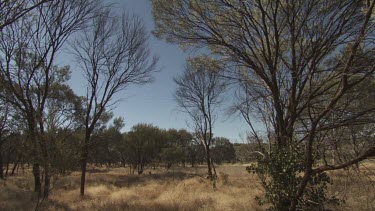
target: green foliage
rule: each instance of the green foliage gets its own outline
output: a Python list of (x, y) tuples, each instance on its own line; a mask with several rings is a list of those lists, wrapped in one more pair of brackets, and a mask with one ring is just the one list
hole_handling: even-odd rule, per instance
[(137, 170), (138, 174), (142, 174), (145, 167), (153, 161), (157, 156), (160, 152), (162, 143), (165, 140), (162, 131), (158, 127), (148, 124), (139, 124), (134, 126), (130, 132), (126, 134), (125, 139), (128, 147), (127, 148), (128, 162), (132, 165), (133, 170)]
[[(303, 150), (297, 147), (289, 147), (281, 149), (273, 148), (271, 151), (258, 158), (258, 162), (247, 167), (247, 171), (258, 175), (262, 184), (265, 189), (265, 193), (264, 197), (258, 196), (256, 199), (261, 206), (270, 203), (269, 210), (288, 210), (291, 204), (291, 201), (295, 198), (299, 185), (302, 180), (303, 174), (305, 171), (304, 155)], [(312, 175), (307, 186), (303, 196), (299, 198), (298, 210), (323, 210), (326, 204), (335, 203), (339, 203), (339, 200), (333, 197), (329, 197), (326, 193), (328, 186), (332, 182), (327, 174), (325, 172)]]
[(49, 144), (48, 149), (50, 153), (50, 160), (51, 170), (57, 173), (62, 175), (70, 173), (70, 172), (78, 169), (80, 158), (77, 147), (84, 137), (80, 131), (76, 131), (74, 134), (72, 131), (65, 131), (59, 130), (57, 136), (50, 141)]
[(185, 163), (188, 159), (189, 154), (188, 151), (189, 146), (192, 141), (192, 137), (190, 133), (185, 130), (182, 130), (170, 129), (166, 131), (164, 131), (164, 134), (166, 139), (163, 146), (160, 146), (164, 148), (161, 151), (160, 156), (163, 161), (169, 165), (175, 164), (177, 163), (181, 163), (185, 164)]
[(123, 117), (118, 117), (114, 119), (113, 122), (113, 126), (112, 126), (116, 131), (120, 131), (125, 125), (125, 122)]
[(230, 163), (235, 162), (236, 154), (235, 155), (235, 150), (233, 145), (229, 140), (229, 139), (221, 137), (219, 137), (213, 139), (212, 156), (213, 161), (219, 164), (226, 162), (226, 163)]

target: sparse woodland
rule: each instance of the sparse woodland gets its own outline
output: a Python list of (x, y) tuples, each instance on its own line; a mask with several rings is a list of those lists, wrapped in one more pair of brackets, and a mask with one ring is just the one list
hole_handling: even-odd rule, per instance
[[(145, 26), (141, 18), (126, 11), (120, 12), (105, 0), (8, 0), (0, 2), (0, 210), (292, 210), (375, 210), (375, 0), (209, 0), (151, 0), (155, 29), (151, 32)], [(177, 109), (187, 115), (186, 129), (164, 129), (152, 124), (139, 123), (126, 132), (122, 132), (127, 120), (113, 114), (113, 109), (121, 104), (120, 100), (129, 87), (152, 83), (156, 72), (163, 71), (158, 57), (150, 51), (150, 36), (172, 43), (191, 53), (181, 74), (174, 78), (177, 89), (173, 91)], [(215, 127), (220, 115), (237, 116), (243, 119), (248, 129), (245, 143), (232, 143), (228, 138), (215, 136)], [(68, 85), (72, 72), (78, 72), (83, 76), (84, 94), (80, 95)], [(73, 69), (61, 58), (64, 53), (73, 57), (76, 65)]]

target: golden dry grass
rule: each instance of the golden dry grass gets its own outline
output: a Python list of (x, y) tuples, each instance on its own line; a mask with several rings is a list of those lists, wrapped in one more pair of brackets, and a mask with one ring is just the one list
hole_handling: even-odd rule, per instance
[[(257, 177), (245, 171), (245, 165), (224, 165), (217, 167), (219, 178), (216, 191), (212, 187), (212, 183), (202, 177), (205, 173), (206, 167), (188, 168), (177, 167), (172, 170), (158, 169), (148, 169), (144, 175), (128, 175), (128, 169), (122, 168), (107, 169), (103, 168), (92, 168), (87, 176), (86, 196), (83, 198), (79, 197), (79, 173), (75, 172), (70, 175), (58, 179), (48, 201), (43, 202), (41, 210), (169, 210), (264, 210), (258, 206), (253, 197), (262, 193)], [(375, 179), (375, 164), (368, 164), (361, 172), (362, 176), (352, 176), (355, 172), (338, 171), (333, 174), (335, 183), (330, 189), (330, 193), (346, 199), (347, 203), (342, 206), (333, 208), (337, 210), (374, 210), (375, 204), (375, 195), (374, 182), (370, 179)], [(33, 210), (35, 205), (35, 196), (32, 190), (32, 178), (29, 171), (26, 175), (16, 175), (0, 183), (0, 210)]]

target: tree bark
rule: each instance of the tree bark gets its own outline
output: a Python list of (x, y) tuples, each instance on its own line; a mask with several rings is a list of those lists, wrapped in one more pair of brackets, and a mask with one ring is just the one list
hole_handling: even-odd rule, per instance
[(210, 150), (209, 146), (206, 145), (206, 159), (208, 170), (208, 177), (211, 179), (213, 179), (212, 168), (211, 159)]
[(39, 195), (41, 192), (41, 188), (40, 171), (40, 167), (38, 163), (34, 163), (33, 165), (33, 169), (34, 183), (34, 192), (37, 192)]
[(34, 187), (34, 192), (38, 193), (38, 196), (40, 196), (42, 188), (41, 186), (40, 163), (40, 155), (38, 151), (38, 140), (35, 120), (34, 116), (30, 114), (27, 121), (28, 121), (28, 128), (29, 132), (28, 137), (33, 144), (32, 147), (34, 148), (32, 149), (34, 160), (35, 158), (33, 165)]
[[(40, 123), (41, 133), (40, 131), (41, 136), (40, 137), (42, 154), (43, 158), (44, 177), (44, 181), (43, 196), (44, 198), (48, 198), (49, 194), (50, 186), (50, 177), (51, 177), (50, 173), (50, 169), (49, 160), (50, 160), (48, 151), (47, 146), (47, 140), (45, 136), (44, 129), (42, 125), (42, 123)], [(42, 122), (41, 120), (40, 122)]]
[(191, 156), (191, 167), (194, 167), (195, 161), (195, 159), (196, 161), (195, 156)]
[(19, 163), (19, 161), (16, 161), (14, 164), (13, 168), (12, 169), (11, 176), (14, 176), (14, 174), (16, 170)]
[(5, 176), (6, 178), (8, 176), (9, 164), (9, 160), (8, 160), (6, 165)]
[(88, 152), (88, 145), (90, 136), (89, 138), (89, 136), (85, 138), (85, 142), (83, 148), (82, 146), (81, 169), (81, 178), (80, 191), (80, 195), (83, 196), (84, 196), (85, 192), (85, 182), (87, 166)]
[(13, 152), (10, 147), (9, 147), (8, 151), (6, 167), (5, 177), (9, 176), (8, 175), (10, 161), (10, 157)]
[(3, 162), (2, 151), (2, 145), (0, 142), (0, 179), (4, 179)]
[(45, 177), (44, 184), (43, 197), (47, 199), (49, 197), (50, 185), (50, 179), (49, 166), (48, 163), (45, 167), (44, 172)]

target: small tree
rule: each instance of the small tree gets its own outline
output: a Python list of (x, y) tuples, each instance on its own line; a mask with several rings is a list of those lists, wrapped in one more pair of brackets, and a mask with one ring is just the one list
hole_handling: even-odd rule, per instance
[(216, 110), (222, 101), (222, 95), (225, 90), (225, 85), (218, 74), (221, 69), (218, 65), (214, 63), (208, 58), (196, 58), (188, 61), (188, 65), (186, 66), (185, 71), (180, 77), (174, 79), (178, 87), (175, 96), (176, 101), (183, 111), (187, 113), (191, 119), (191, 126), (194, 132), (194, 136), (204, 149), (206, 154), (206, 159), (208, 171), (208, 176), (212, 181), (216, 176), (212, 160), (210, 147), (213, 141), (213, 129), (215, 121), (217, 117)]
[(191, 135), (188, 131), (181, 129), (182, 130), (170, 129), (166, 131), (165, 130), (166, 136), (166, 142), (163, 147), (161, 155), (162, 159), (166, 162), (167, 166), (168, 167), (169, 167), (176, 163), (182, 163), (184, 167), (185, 165), (189, 158), (188, 159), (189, 153), (189, 146), (193, 140)]
[(87, 89), (85, 99), (85, 115), (84, 119), (85, 135), (84, 141), (82, 145), (81, 160), (81, 172), (82, 170), (80, 193), (82, 197), (84, 195), (85, 187), (86, 169), (89, 149), (91, 142), (91, 137), (98, 121), (105, 110), (111, 109), (119, 101), (114, 99), (116, 94), (132, 84), (144, 84), (150, 82), (152, 78), (152, 74), (156, 69), (157, 57), (150, 58), (150, 53), (147, 41), (148, 37), (147, 33), (142, 23), (137, 17), (125, 14), (120, 17), (116, 16), (110, 9), (104, 9), (96, 14), (89, 27), (83, 30), (81, 34), (75, 41), (71, 43), (72, 53), (74, 53), (87, 81)]
[(152, 125), (146, 124), (138, 124), (133, 126), (130, 132), (127, 133), (125, 137), (125, 141), (127, 145), (126, 151), (128, 156), (130, 171), (133, 174), (136, 169), (138, 174), (142, 174), (146, 166), (150, 164), (158, 155), (161, 151), (161, 148), (165, 139), (164, 132), (157, 127)]

